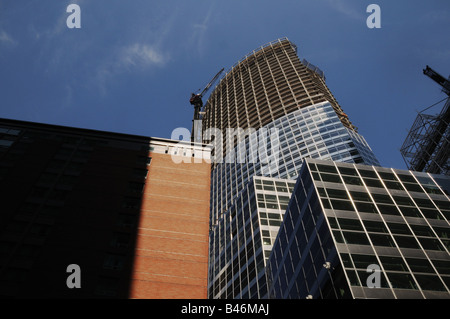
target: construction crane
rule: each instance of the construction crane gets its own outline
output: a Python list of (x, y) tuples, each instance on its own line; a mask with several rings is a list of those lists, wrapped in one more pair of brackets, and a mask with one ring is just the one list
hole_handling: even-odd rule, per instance
[(212, 79), (199, 94), (192, 93), (190, 99), (190, 104), (194, 106), (194, 115), (191, 134), (191, 141), (192, 141), (196, 140), (196, 136), (197, 130), (195, 130), (195, 122), (202, 119), (200, 117), (203, 106), (203, 99), (202, 101), (203, 96), (210, 88), (219, 77), (224, 70), (224, 68), (222, 68)]
[(443, 92), (450, 96), (450, 79), (446, 79), (441, 75), (432, 69), (427, 65), (425, 69), (424, 68), (423, 73), (439, 84), (439, 85), (443, 87)]
[(438, 174), (442, 174), (443, 169), (447, 164), (450, 157), (450, 145), (448, 135), (448, 129), (450, 121), (450, 79), (446, 79), (428, 66), (423, 70), (423, 74), (428, 76), (442, 87), (442, 91), (449, 96), (445, 105), (439, 115), (434, 116), (426, 115), (421, 112), (417, 118), (421, 121), (416, 120), (416, 126), (411, 129), (409, 135), (414, 134), (414, 141), (417, 146), (417, 150), (414, 159), (411, 163), (411, 169), (417, 171), (423, 171), (428, 165), (427, 172)]

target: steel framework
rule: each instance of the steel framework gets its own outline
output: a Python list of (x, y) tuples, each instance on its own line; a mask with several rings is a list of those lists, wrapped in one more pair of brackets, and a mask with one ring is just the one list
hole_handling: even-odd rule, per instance
[(437, 115), (430, 115), (423, 112), (419, 113), (400, 150), (403, 157), (410, 170), (429, 172), (427, 173), (450, 175), (450, 98), (447, 98), (445, 105), (441, 112)]

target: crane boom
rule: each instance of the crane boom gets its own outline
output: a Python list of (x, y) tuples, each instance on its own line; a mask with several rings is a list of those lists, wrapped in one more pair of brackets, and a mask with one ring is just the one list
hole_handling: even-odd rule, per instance
[(191, 96), (190, 100), (190, 104), (193, 105), (195, 110), (194, 115), (194, 120), (196, 120), (200, 119), (200, 115), (199, 113), (201, 109), (203, 106), (203, 102), (202, 100), (203, 96), (209, 89), (212, 85), (218, 78), (220, 75), (224, 70), (224, 68), (222, 68), (213, 78), (206, 86), (200, 94), (198, 94), (192, 93)]
[(201, 96), (199, 97), (203, 97), (203, 96), (209, 89), (217, 79), (224, 70), (224, 68), (222, 68), (213, 78), (206, 86), (203, 90), (199, 95)]
[(450, 82), (449, 80), (444, 78), (443, 76), (439, 74), (427, 65), (426, 67), (427, 68), (423, 70), (423, 73), (439, 84), (439, 85), (443, 87), (443, 92), (447, 94), (448, 95), (450, 95)]

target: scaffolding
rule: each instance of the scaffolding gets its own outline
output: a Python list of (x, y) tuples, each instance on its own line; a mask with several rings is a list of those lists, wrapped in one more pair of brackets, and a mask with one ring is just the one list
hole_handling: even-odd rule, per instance
[(444, 106), (440, 113), (436, 115), (431, 115), (427, 114), (423, 111), (419, 113), (400, 150), (403, 157), (410, 170), (429, 172), (427, 173), (450, 175), (450, 97), (445, 99), (446, 101)]

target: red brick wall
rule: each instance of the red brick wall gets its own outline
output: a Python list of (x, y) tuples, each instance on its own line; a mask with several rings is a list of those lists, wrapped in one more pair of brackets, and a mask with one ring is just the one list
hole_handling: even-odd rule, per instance
[(131, 285), (130, 298), (161, 299), (207, 299), (207, 282), (210, 187), (210, 163), (183, 163), (177, 164), (173, 162), (170, 155), (153, 153), (145, 188), (142, 202)]

